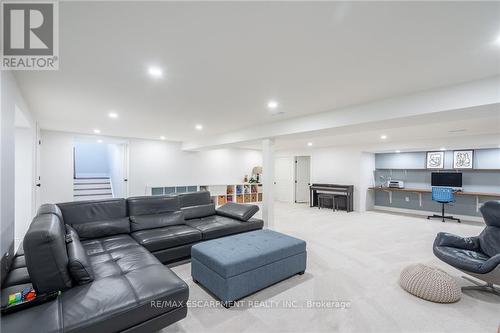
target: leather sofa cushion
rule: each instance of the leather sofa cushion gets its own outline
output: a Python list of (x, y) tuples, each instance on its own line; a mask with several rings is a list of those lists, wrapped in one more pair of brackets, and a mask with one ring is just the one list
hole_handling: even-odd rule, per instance
[(217, 215), (212, 215), (204, 218), (188, 220), (186, 224), (201, 231), (204, 240), (222, 237), (224, 236), (263, 228), (263, 221), (258, 219), (251, 219), (245, 222), (244, 222), (230, 218)]
[(180, 202), (180, 207), (182, 208), (191, 206), (195, 206), (209, 204), (211, 203), (210, 191), (197, 191), (199, 192), (194, 192), (178, 194), (178, 195)]
[(176, 196), (150, 196), (146, 197), (132, 197), (127, 199), (128, 211), (130, 216), (158, 214), (181, 210), (180, 209), (179, 202), (179, 198)]
[(15, 256), (11, 265), (11, 269), (19, 268), (23, 267), (27, 267), (26, 266), (25, 256), (23, 255), (19, 256)]
[(37, 211), (37, 216), (44, 214), (53, 214), (57, 216), (61, 222), (62, 223), (64, 223), (64, 221), (62, 213), (58, 206), (55, 204), (42, 204)]
[(125, 248), (139, 246), (137, 242), (128, 235), (122, 234), (124, 235), (116, 235), (97, 239), (87, 240), (82, 240), (81, 242), (85, 249), (88, 256), (96, 254), (113, 251)]
[(244, 204), (234, 203), (227, 203), (217, 209), (217, 214), (223, 216), (229, 217), (243, 221), (247, 221), (249, 219), (258, 212), (259, 208), (257, 205)]
[[(73, 330), (107, 332), (121, 331), (159, 315), (173, 310), (176, 302), (180, 304), (187, 301), (189, 291), (187, 285), (168, 268), (163, 265), (147, 250), (128, 235), (117, 235), (82, 242), (95, 275), (94, 281), (88, 284), (75, 287), (63, 293), (61, 297), (64, 328), (66, 332)], [(160, 307), (153, 307), (151, 302), (164, 300), (172, 301), (171, 305)]]
[[(93, 332), (119, 332), (167, 312), (174, 310), (177, 305), (185, 304), (188, 298), (189, 291), (187, 285), (169, 269), (161, 264), (149, 252), (148, 255), (155, 259), (157, 263), (147, 266), (139, 266), (133, 270), (106, 277), (85, 285), (73, 288), (62, 294), (62, 321), (64, 325), (64, 331)], [(159, 302), (161, 306), (153, 306)]]
[(170, 226), (175, 225), (181, 225), (185, 224), (184, 215), (182, 211), (173, 211), (175, 212), (170, 212), (158, 214), (147, 215), (131, 216), (130, 219), (131, 230), (132, 232), (140, 230), (157, 228)]
[(196, 242), (201, 241), (202, 236), (200, 231), (187, 225), (178, 225), (176, 226), (172, 226), (147, 230), (137, 231), (132, 233), (132, 237), (140, 244), (150, 251), (156, 251)]
[(77, 231), (79, 236), (83, 239), (88, 239), (104, 237), (119, 234), (126, 234), (130, 233), (130, 222), (128, 217), (112, 219), (83, 223), (75, 224), (70, 225)]
[(184, 213), (184, 216), (186, 220), (187, 220), (195, 218), (200, 218), (212, 215), (215, 215), (216, 212), (214, 203), (210, 203), (208, 204), (198, 205), (185, 207), (181, 208)]
[(35, 333), (59, 333), (63, 332), (63, 324), (62, 322), (60, 296), (57, 299), (52, 301), (28, 308), (24, 310), (2, 316), (1, 325), (2, 332), (12, 332)]
[(75, 230), (68, 225), (66, 227), (67, 231), (66, 238), (66, 245), (68, 253), (68, 267), (71, 275), (74, 281), (79, 285), (85, 284), (93, 281), (94, 277), (93, 270), (89, 263), (89, 260), (85, 251)]
[[(81, 240), (95, 274), (95, 279), (90, 283), (74, 287), (62, 293), (56, 300), (2, 317), (2, 329), (9, 332), (115, 332), (123, 331), (161, 315), (176, 309), (187, 302), (189, 293), (188, 286), (168, 268), (163, 265), (150, 253), (128, 235), (117, 235), (93, 240)], [(153, 306), (158, 302), (161, 306)]]
[(30, 283), (30, 275), (29, 275), (27, 267), (22, 267), (18, 268), (11, 269), (5, 280), (2, 284), (2, 288), (23, 284)]
[(130, 233), (130, 225), (127, 213), (127, 208), (125, 199), (107, 199), (101, 200), (61, 203), (57, 205), (61, 210), (65, 223), (71, 225), (77, 232), (80, 238), (96, 238), (125, 233)]
[(39, 293), (44, 293), (64, 290), (72, 286), (72, 282), (70, 274), (68, 270), (68, 259), (65, 240), (66, 233), (64, 226), (56, 215), (52, 214), (44, 214), (35, 217), (26, 234), (23, 243), (27, 267), (32, 282), (35, 290)]
[(117, 219), (127, 217), (127, 208), (125, 199), (109, 199), (105, 200), (98, 200), (61, 203), (57, 204), (62, 213), (65, 223), (70, 225), (96, 221), (99, 221), (111, 219)]

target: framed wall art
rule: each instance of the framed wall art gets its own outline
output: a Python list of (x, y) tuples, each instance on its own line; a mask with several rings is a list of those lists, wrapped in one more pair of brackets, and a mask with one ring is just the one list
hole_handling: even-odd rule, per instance
[(429, 169), (443, 169), (444, 167), (444, 151), (440, 151), (436, 152), (427, 152), (426, 164), (426, 168)]
[(473, 157), (474, 151), (472, 150), (458, 150), (453, 152), (453, 168), (456, 169), (472, 169), (473, 167)]

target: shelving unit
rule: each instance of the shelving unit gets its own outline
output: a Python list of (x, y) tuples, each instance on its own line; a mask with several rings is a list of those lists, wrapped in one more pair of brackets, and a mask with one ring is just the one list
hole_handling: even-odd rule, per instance
[(159, 187), (155, 186), (146, 188), (146, 195), (164, 195), (176, 193), (182, 193), (200, 191), (209, 191), (211, 194), (212, 201), (218, 206), (222, 205), (228, 202), (247, 203), (255, 203), (262, 202), (262, 184), (258, 183), (242, 183), (240, 184), (212, 185), (189, 185), (163, 186)]

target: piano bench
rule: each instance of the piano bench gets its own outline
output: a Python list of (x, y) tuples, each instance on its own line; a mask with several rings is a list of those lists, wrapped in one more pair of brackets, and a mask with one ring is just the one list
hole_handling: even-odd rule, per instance
[(323, 207), (328, 207), (324, 205), (325, 200), (326, 201), (331, 201), (332, 205), (332, 209), (335, 210), (336, 208), (335, 201), (335, 196), (334, 194), (324, 193), (319, 193), (318, 196), (318, 209), (320, 209)]

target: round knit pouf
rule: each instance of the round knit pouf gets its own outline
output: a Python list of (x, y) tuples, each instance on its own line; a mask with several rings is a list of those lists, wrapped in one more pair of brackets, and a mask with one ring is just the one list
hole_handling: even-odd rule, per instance
[(461, 289), (453, 278), (441, 269), (421, 264), (415, 264), (409, 266), (402, 270), (399, 281), (402, 288), (411, 294), (426, 300), (439, 303), (450, 303), (457, 302), (461, 297)]

